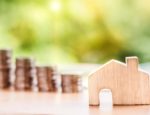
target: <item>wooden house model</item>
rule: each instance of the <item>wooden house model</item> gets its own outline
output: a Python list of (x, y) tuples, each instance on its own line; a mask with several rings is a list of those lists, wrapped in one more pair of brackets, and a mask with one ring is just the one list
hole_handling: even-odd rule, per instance
[(138, 58), (136, 57), (127, 57), (126, 59), (126, 63), (123, 63), (116, 60), (112, 60), (102, 66), (92, 73), (90, 74), (89, 79), (88, 85), (89, 91), (89, 105), (99, 105), (100, 101), (99, 98), (99, 94), (102, 89), (110, 89), (112, 93), (112, 97), (113, 105), (137, 105), (150, 104), (150, 78), (149, 74), (138, 68)]

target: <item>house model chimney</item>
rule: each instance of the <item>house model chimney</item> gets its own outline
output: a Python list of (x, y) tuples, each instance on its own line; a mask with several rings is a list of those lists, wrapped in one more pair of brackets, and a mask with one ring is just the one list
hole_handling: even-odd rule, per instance
[(138, 61), (138, 57), (134, 56), (132, 57), (126, 57), (126, 60), (127, 68), (131, 70), (132, 71), (138, 71), (138, 66), (139, 62)]

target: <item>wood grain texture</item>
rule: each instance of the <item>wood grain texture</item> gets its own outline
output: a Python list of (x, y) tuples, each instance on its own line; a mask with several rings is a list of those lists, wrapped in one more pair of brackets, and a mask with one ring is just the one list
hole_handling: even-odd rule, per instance
[(123, 63), (116, 60), (112, 60), (102, 66), (95, 71), (90, 74), (89, 79), (89, 105), (99, 105), (99, 94), (102, 89), (110, 89), (112, 93), (113, 103), (115, 105), (137, 105), (150, 104), (150, 85), (149, 74), (138, 68), (138, 58), (136, 57), (127, 57), (126, 59), (126, 63)]

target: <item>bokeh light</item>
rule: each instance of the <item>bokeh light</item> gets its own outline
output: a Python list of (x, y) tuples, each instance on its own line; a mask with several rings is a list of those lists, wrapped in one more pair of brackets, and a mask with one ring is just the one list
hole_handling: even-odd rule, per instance
[(56, 0), (52, 1), (49, 3), (49, 9), (55, 12), (59, 12), (61, 9), (61, 5), (60, 1)]

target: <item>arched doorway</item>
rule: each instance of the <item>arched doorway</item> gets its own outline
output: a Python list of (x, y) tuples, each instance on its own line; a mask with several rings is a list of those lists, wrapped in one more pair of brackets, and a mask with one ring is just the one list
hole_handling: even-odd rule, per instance
[(100, 90), (99, 96), (99, 100), (100, 108), (104, 109), (108, 109), (107, 110), (112, 108), (113, 104), (112, 93), (110, 89), (104, 89)]

